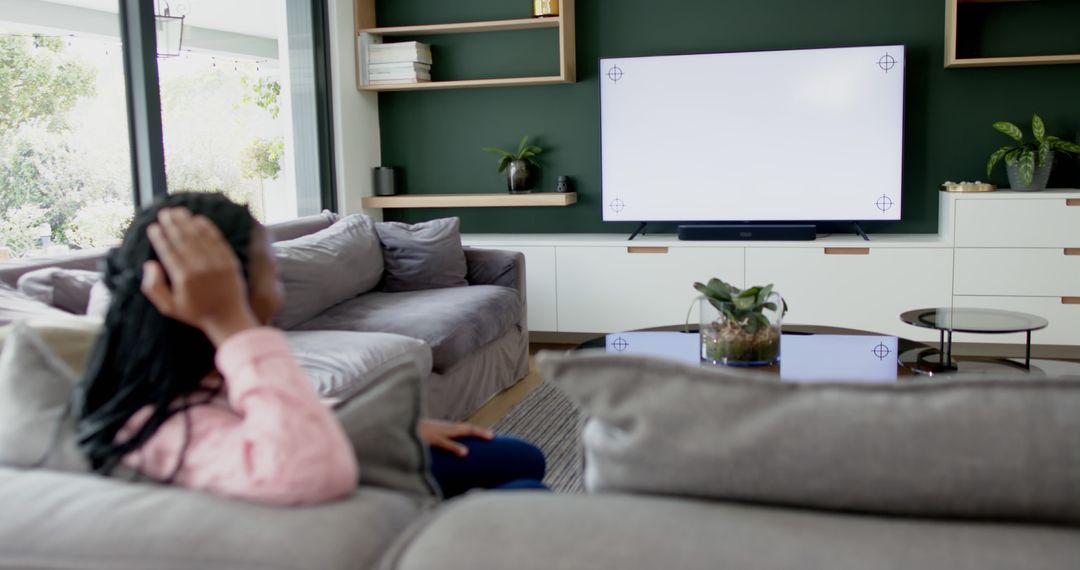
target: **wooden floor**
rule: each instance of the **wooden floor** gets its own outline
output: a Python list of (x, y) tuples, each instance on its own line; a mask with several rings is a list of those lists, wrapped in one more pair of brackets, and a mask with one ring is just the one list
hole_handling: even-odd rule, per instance
[(535, 365), (535, 354), (544, 350), (564, 351), (572, 349), (575, 345), (530, 343), (529, 374), (515, 384), (499, 393), (487, 402), (465, 421), (481, 426), (490, 427), (501, 419), (516, 405), (522, 401), (533, 391), (542, 384), (542, 379)]

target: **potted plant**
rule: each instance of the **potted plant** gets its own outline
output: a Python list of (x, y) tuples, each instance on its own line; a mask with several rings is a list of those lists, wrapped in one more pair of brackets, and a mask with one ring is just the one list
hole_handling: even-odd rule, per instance
[(774, 364), (780, 357), (781, 322), (788, 309), (786, 303), (770, 284), (763, 287), (757, 286), (741, 290), (719, 279), (713, 278), (706, 284), (695, 282), (694, 289), (701, 293), (699, 304), (701, 313), (700, 324), (701, 359), (703, 363), (729, 365), (754, 366)]
[(534, 186), (537, 172), (533, 169), (539, 169), (540, 165), (535, 158), (542, 152), (542, 148), (528, 144), (529, 137), (525, 136), (521, 139), (516, 153), (512, 153), (500, 148), (486, 147), (481, 150), (501, 156), (498, 166), (498, 172), (507, 172), (507, 185), (510, 193), (528, 193)]
[(1001, 147), (991, 155), (987, 165), (987, 176), (989, 177), (995, 165), (1004, 158), (1011, 189), (1019, 191), (1041, 191), (1045, 188), (1052, 168), (1055, 152), (1072, 153), (1080, 153), (1080, 145), (1046, 134), (1044, 123), (1039, 115), (1034, 114), (1031, 126), (1034, 141), (1024, 142), (1024, 132), (1011, 122), (994, 122), (993, 128), (1015, 140), (1018, 144)]

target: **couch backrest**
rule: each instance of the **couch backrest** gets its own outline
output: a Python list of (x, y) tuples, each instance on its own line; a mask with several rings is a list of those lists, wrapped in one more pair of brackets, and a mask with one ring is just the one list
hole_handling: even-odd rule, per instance
[[(11, 260), (0, 262), (0, 282), (15, 287), (20, 276), (31, 271), (49, 267), (59, 267), (67, 269), (100, 270), (99, 264), (108, 251), (107, 247), (89, 250), (83, 250), (55, 256)], [(339, 219), (338, 215), (327, 210), (320, 214), (303, 217), (281, 223), (268, 225), (268, 229), (274, 242), (287, 240), (313, 233), (328, 227)]]

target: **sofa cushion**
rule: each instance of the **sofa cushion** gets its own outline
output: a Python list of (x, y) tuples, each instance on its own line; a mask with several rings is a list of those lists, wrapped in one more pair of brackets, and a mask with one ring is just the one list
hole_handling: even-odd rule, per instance
[(346, 434), (361, 466), (359, 484), (388, 488), (420, 496), (435, 497), (439, 495), (438, 488), (431, 479), (427, 446), (419, 437), (416, 427), (423, 410), (423, 386), (430, 369), (411, 361), (400, 359), (396, 363), (384, 369), (378, 380), (336, 405), (334, 411)]
[(274, 253), (285, 290), (285, 303), (274, 322), (280, 328), (289, 329), (321, 313), (331, 306), (371, 290), (377, 285), (382, 275), (383, 261), (380, 245), (371, 218), (361, 215), (351, 215), (320, 231), (291, 240), (278, 242), (273, 245)]
[(45, 315), (62, 316), (66, 313), (16, 291), (5, 285), (0, 284), (0, 326), (6, 325), (17, 320)]
[(25, 295), (67, 312), (79, 315), (86, 314), (91, 288), (102, 279), (101, 272), (53, 267), (31, 271), (22, 275), (18, 281), (18, 290)]
[(431, 347), (433, 358), (433, 369), (437, 372), (445, 371), (473, 351), (500, 337), (519, 321), (523, 307), (515, 290), (499, 286), (469, 286), (398, 293), (372, 292), (338, 305), (315, 318), (298, 326), (298, 330), (341, 330), (389, 332), (423, 340)]
[(287, 331), (285, 335), (296, 360), (306, 372), (320, 396), (325, 398), (346, 399), (364, 390), (380, 378), (386, 371), (403, 362), (410, 362), (421, 371), (421, 377), (427, 377), (431, 371), (432, 361), (431, 350), (425, 343), (417, 339), (400, 335), (376, 332), (316, 331)]
[(448, 503), (412, 526), (386, 555), (379, 570), (540, 570), (563, 569), (615, 570), (642, 569), (687, 570), (718, 569), (839, 570), (951, 569), (956, 570), (1016, 569), (1073, 570), (1080, 559), (1080, 528), (1003, 523), (894, 518), (742, 505), (691, 499), (610, 494), (580, 496), (521, 491), (476, 494)]
[(325, 229), (341, 219), (338, 214), (325, 210), (319, 214), (296, 218), (268, 225), (267, 229), (273, 242), (295, 239)]
[(76, 445), (74, 417), (69, 407), (71, 392), (81, 379), (76, 370), (81, 370), (86, 357), (98, 334), (99, 324), (96, 320), (68, 319), (21, 321), (0, 332), (2, 347), (0, 351), (0, 465), (28, 468), (39, 467), (58, 470), (83, 472), (89, 469), (86, 460)]
[(0, 568), (71, 570), (178, 570), (199, 569), (272, 570), (296, 569), (349, 570), (371, 567), (397, 535), (416, 517), (424, 499), (377, 488), (361, 488), (347, 499), (316, 506), (282, 508), (246, 502), (155, 484), (136, 484), (97, 476), (41, 471), (22, 471), (0, 468), (0, 505), (4, 505), (0, 523)]
[(648, 358), (600, 354), (543, 355), (538, 359), (541, 372), (578, 403), (589, 418), (582, 436), (586, 454), (585, 484), (589, 490), (684, 495), (795, 506), (903, 515), (1067, 522), (1080, 521), (1080, 380), (1021, 377), (910, 381), (888, 384), (823, 383), (805, 384), (781, 383), (773, 376), (728, 369), (704, 368)]
[(388, 292), (399, 292), (441, 288), (466, 286), (467, 264), (459, 233), (459, 218), (438, 219), (412, 225), (396, 222), (383, 222), (376, 225), (382, 246), (386, 272), (384, 290)]

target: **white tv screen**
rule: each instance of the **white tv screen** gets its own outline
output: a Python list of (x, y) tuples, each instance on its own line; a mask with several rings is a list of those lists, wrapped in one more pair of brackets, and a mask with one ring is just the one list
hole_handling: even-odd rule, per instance
[(903, 45), (866, 47), (601, 59), (600, 63), (603, 220), (608, 221), (855, 221), (900, 220), (905, 50)]

